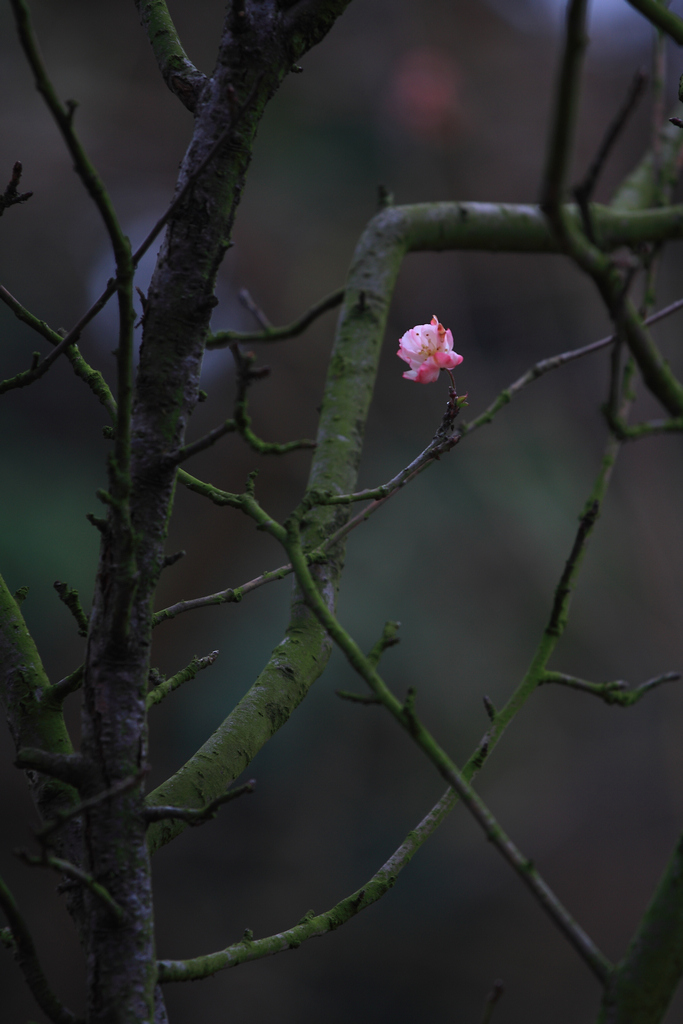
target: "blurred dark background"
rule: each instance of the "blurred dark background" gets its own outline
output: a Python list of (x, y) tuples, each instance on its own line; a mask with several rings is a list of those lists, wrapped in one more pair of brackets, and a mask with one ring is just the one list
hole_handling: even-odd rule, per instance
[[(284, 84), (263, 120), (231, 250), (221, 272), (214, 327), (254, 328), (236, 296), (246, 286), (275, 323), (286, 323), (343, 281), (355, 243), (375, 209), (378, 184), (391, 188), (398, 203), (450, 199), (532, 202), (537, 198), (561, 26), (560, 0), (355, 0), (326, 40)], [(386, 654), (385, 675), (398, 693), (417, 684), (419, 710), (457, 762), (464, 761), (487, 728), (482, 695), (503, 703), (528, 666), (601, 456), (606, 432), (598, 411), (607, 387), (607, 356), (603, 353), (544, 378), (394, 500), (351, 539), (339, 608), (341, 619), (367, 648), (388, 618), (402, 620), (402, 644)], [(595, 1018), (599, 991), (590, 974), (460, 807), (423, 848), (386, 898), (332, 935), (201, 983), (166, 987), (172, 1024), (223, 1024), (229, 1021), (476, 1023), (495, 977), (507, 986), (494, 1020), (580, 1024)], [(310, 908), (320, 913), (365, 882), (441, 795), (442, 782), (386, 714), (338, 701), (334, 688), (357, 686), (341, 658), (336, 657), (305, 702), (249, 769), (258, 790), (160, 852), (155, 858), (159, 955), (182, 958), (222, 948), (251, 928), (257, 937), (290, 927)], [(573, 692), (544, 687), (517, 718), (477, 785), (502, 823), (609, 957), (619, 959), (673, 846), (683, 820), (683, 692), (673, 683), (626, 712)], [(408, 257), (395, 295), (362, 467), (363, 486), (387, 480), (425, 446), (441, 416), (447, 386), (421, 388), (403, 380), (395, 351), (398, 336), (437, 312), (465, 358), (457, 377), (475, 415), (535, 360), (603, 336), (609, 325), (591, 284), (562, 258), (457, 253)], [(51, 584), (64, 579), (89, 603), (99, 545), (85, 514), (99, 511), (94, 491), (105, 482), (104, 412), (63, 360), (38, 385), (2, 396), (0, 566), (10, 588), (31, 587), (23, 608), (52, 679), (62, 678), (81, 661), (82, 645)], [(575, 594), (570, 626), (550, 665), (584, 678), (642, 680), (683, 666), (681, 635), (681, 440), (674, 436), (625, 447)], [(64, 1), (32, 4), (46, 59), (61, 96), (78, 100), (77, 126), (135, 245), (165, 208), (192, 120), (162, 83), (132, 5)], [(28, 75), (6, 5), (0, 11), (0, 184), (20, 158), (31, 202), (3, 216), (0, 282), (53, 327), (72, 326), (112, 272), (104, 232)], [(287, 622), (290, 582), (265, 587), (239, 604), (190, 613), (157, 629), (154, 664), (168, 674), (217, 648), (217, 663), (151, 712), (152, 787), (172, 772), (204, 741), (255, 679)], [(165, 574), (157, 606), (239, 584), (284, 561), (275, 544), (230, 510), (220, 510), (180, 488), (169, 547), (188, 555)], [(35, 815), (6, 732), (0, 741), (1, 868), (34, 931), (44, 966), (61, 998), (79, 1011), (83, 968), (71, 926), (54, 893), (55, 879), (20, 865), (10, 850), (28, 844)], [(651, 62), (652, 30), (625, 2), (595, 0), (574, 175), (582, 174), (636, 69)], [(256, 431), (272, 441), (313, 435), (335, 318), (329, 313), (302, 338), (257, 350), (273, 373), (252, 392)], [(189, 468), (218, 485), (238, 490), (256, 465), (261, 499), (275, 515), (286, 514), (302, 492), (309, 460), (305, 453), (265, 460), (228, 437)], [(210, 71), (224, 8), (214, 0), (175, 0), (170, 6), (191, 59)], [(222, 351), (205, 361), (206, 402), (194, 412), (193, 438), (230, 415), (233, 378), (230, 354)], [(604, 202), (649, 143), (650, 97), (632, 119), (605, 172), (597, 197)], [(9, 954), (0, 955), (1, 1021), (42, 1021)], [(41, 342), (1, 307), (3, 378), (25, 368)], [(86, 357), (113, 379), (114, 322), (107, 312), (81, 342)], [(683, 295), (681, 247), (668, 247), (659, 278), (657, 306)], [(680, 320), (656, 328), (666, 356), (681, 371)], [(666, 103), (674, 103), (681, 58), (671, 48)], [(78, 739), (78, 697), (70, 698), (69, 721)], [(641, 398), (636, 415), (651, 415), (655, 406)], [(144, 289), (152, 268), (149, 260), (139, 274)], [(680, 1020), (679, 1000), (666, 1021)]]

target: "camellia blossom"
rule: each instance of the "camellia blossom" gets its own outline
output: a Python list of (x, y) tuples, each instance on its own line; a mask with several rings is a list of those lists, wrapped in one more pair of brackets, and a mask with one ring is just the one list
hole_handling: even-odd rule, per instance
[(434, 315), (430, 323), (416, 326), (405, 333), (401, 338), (397, 355), (410, 365), (410, 370), (403, 373), (404, 378), (421, 383), (435, 382), (438, 378), (441, 369), (451, 370), (463, 361), (463, 357), (453, 350), (453, 338), (450, 329), (446, 330)]

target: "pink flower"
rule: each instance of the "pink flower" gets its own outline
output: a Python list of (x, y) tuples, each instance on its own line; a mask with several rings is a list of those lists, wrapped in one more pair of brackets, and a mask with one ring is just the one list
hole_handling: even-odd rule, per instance
[(419, 325), (406, 332), (401, 338), (397, 355), (410, 365), (410, 370), (403, 373), (404, 378), (421, 383), (428, 383), (436, 381), (442, 368), (451, 370), (463, 361), (463, 357), (453, 351), (453, 338), (450, 329), (446, 330), (434, 315), (430, 324)]

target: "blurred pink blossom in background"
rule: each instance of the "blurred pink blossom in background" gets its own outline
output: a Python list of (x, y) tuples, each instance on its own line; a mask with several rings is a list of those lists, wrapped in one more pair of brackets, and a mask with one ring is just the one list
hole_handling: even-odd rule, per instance
[(463, 361), (463, 357), (453, 351), (453, 338), (450, 329), (446, 330), (434, 315), (430, 324), (418, 325), (406, 332), (401, 338), (397, 355), (410, 365), (410, 370), (403, 373), (404, 378), (421, 383), (429, 383), (437, 380), (441, 369), (451, 370)]
[(413, 135), (426, 140), (440, 141), (454, 129), (460, 119), (460, 87), (458, 70), (453, 60), (444, 53), (434, 47), (421, 47), (409, 51), (403, 55), (394, 77), (390, 102), (392, 114), (402, 127)]

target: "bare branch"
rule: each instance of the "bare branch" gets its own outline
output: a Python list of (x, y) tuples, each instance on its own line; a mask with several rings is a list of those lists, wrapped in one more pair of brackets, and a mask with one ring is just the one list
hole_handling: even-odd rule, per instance
[(228, 603), (237, 603), (247, 594), (267, 583), (282, 579), (292, 572), (291, 564), (287, 564), (277, 569), (264, 573), (252, 580), (236, 588), (228, 588), (222, 591), (202, 597), (181, 601), (153, 614), (153, 625), (156, 626), (163, 622), (174, 618), (178, 615), (191, 610)]
[(231, 331), (220, 331), (210, 335), (207, 341), (207, 349), (226, 347), (235, 342), (239, 343), (266, 342), (286, 340), (298, 336), (304, 332), (307, 327), (327, 311), (338, 307), (343, 300), (345, 289), (341, 287), (314, 305), (300, 317), (288, 325), (281, 327), (266, 326), (262, 331), (247, 332)]
[(615, 704), (625, 707), (629, 707), (636, 703), (647, 693), (664, 683), (676, 681), (681, 678), (681, 674), (677, 672), (668, 672), (647, 681), (632, 689), (628, 689), (628, 683), (622, 680), (613, 681), (602, 683), (595, 683), (554, 671), (545, 673), (539, 681), (539, 685), (555, 683), (595, 695), (603, 700), (608, 704)]
[(33, 196), (33, 192), (19, 193), (18, 188), (22, 172), (22, 164), (18, 161), (14, 164), (11, 178), (3, 194), (0, 195), (0, 216), (11, 206), (23, 203)]
[(88, 629), (88, 618), (83, 609), (80, 602), (78, 591), (74, 589), (69, 588), (67, 584), (60, 581), (56, 581), (53, 585), (58, 594), (60, 599), (66, 606), (72, 614), (77, 624), (78, 632), (81, 637), (87, 637)]
[(651, 23), (671, 37), (678, 44), (683, 46), (683, 19), (671, 11), (662, 3), (657, 0), (627, 0), (628, 3), (646, 17)]
[(147, 710), (160, 702), (167, 696), (185, 682), (195, 678), (199, 672), (213, 664), (218, 656), (219, 651), (215, 650), (210, 655), (200, 658), (195, 656), (190, 664), (185, 668), (168, 679), (161, 682), (152, 688), (148, 693), (146, 699)]
[(584, 52), (588, 41), (585, 26), (587, 0), (570, 0), (567, 7), (565, 43), (549, 139), (542, 191), (542, 207), (546, 213), (556, 209), (564, 202), (571, 150), (578, 108), (579, 84)]
[(113, 898), (106, 888), (99, 883), (90, 875), (75, 865), (61, 858), (52, 856), (45, 853), (40, 856), (33, 856), (24, 851), (20, 850), (16, 853), (27, 865), (32, 866), (49, 868), (63, 875), (84, 886), (101, 902), (106, 906), (118, 924), (123, 924), (126, 919), (125, 911)]
[[(392, 694), (370, 661), (340, 624), (321, 596), (303, 556), (296, 517), (287, 521), (287, 548), (306, 602), (350, 663), (393, 716), (410, 735), (456, 792), (483, 829), (487, 837), (517, 872), (521, 879), (602, 983), (606, 983), (613, 969), (611, 964), (562, 904), (530, 861), (517, 848), (470, 785), (464, 773), (459, 770), (418, 719), (414, 708), (415, 694), (412, 687), (403, 705)], [(598, 504), (594, 499), (583, 516), (576, 540), (556, 593), (555, 602), (545, 634), (550, 640), (563, 629), (570, 589), (585, 543), (597, 516)], [(490, 741), (487, 735), (485, 747), (487, 753)]]
[(229, 433), (235, 432), (237, 428), (236, 422), (232, 419), (228, 419), (224, 423), (193, 443), (187, 444), (176, 452), (173, 457), (173, 462), (178, 464), (199, 453), (209, 448), (220, 439)]
[(605, 1024), (653, 1024), (664, 1019), (668, 1007), (679, 984), (683, 970), (681, 951), (683, 947), (683, 836), (678, 841), (647, 909), (632, 938), (625, 956), (616, 967), (606, 987), (600, 1019)]
[[(541, 376), (570, 362), (603, 349), (617, 341), (617, 335), (610, 335), (588, 345), (541, 360), (535, 364), (513, 383), (503, 390), (490, 406), (476, 419), (460, 426), (460, 432), (464, 435), (490, 422), (495, 414), (502, 408), (509, 403), (514, 395)], [(683, 298), (658, 311), (643, 321), (645, 327), (654, 324), (683, 308)]]
[(89, 769), (81, 754), (67, 754), (53, 753), (43, 749), (23, 747), (16, 753), (15, 766), (23, 770), (37, 771), (78, 788), (88, 776)]
[(264, 332), (272, 329), (273, 325), (261, 308), (260, 308), (251, 295), (248, 289), (243, 287), (239, 290), (238, 297), (240, 302), (252, 315)]
[(495, 981), (491, 991), (488, 995), (485, 1003), (483, 1015), (481, 1020), (481, 1024), (490, 1024), (495, 1007), (504, 993), (504, 986), (501, 980)]
[(53, 1024), (84, 1024), (84, 1022), (61, 1004), (50, 988), (40, 965), (32, 937), (24, 920), (17, 907), (13, 897), (4, 881), (0, 877), (0, 905), (8, 920), (16, 958), (28, 986), (41, 1009)]
[[(119, 285), (117, 278), (112, 278), (101, 295), (77, 323), (59, 342), (51, 353), (39, 363), (7, 380), (0, 382), (0, 394), (12, 389), (24, 387), (41, 378), (64, 352), (79, 339), (84, 328), (104, 307), (112, 296), (117, 292)], [(141, 244), (132, 255), (132, 266), (136, 266), (161, 232), (172, 215), (185, 199), (197, 180), (218, 152), (231, 138), (257, 90), (260, 83), (259, 77), (246, 100), (236, 113), (229, 128), (218, 138), (205, 157), (189, 176), (165, 212), (158, 220)], [(13, 6), (26, 12), (26, 8), (22, 0), (11, 0)], [(63, 110), (60, 103), (55, 97), (58, 108)]]
[(398, 633), (401, 623), (396, 621), (387, 621), (383, 628), (382, 635), (367, 656), (368, 660), (373, 666), (377, 666), (385, 650), (398, 644), (400, 640)]
[(151, 805), (145, 808), (145, 817), (148, 823), (171, 819), (180, 820), (194, 826), (198, 826), (215, 817), (220, 807), (236, 798), (249, 793), (253, 793), (256, 785), (256, 779), (251, 779), (246, 783), (227, 792), (208, 803), (202, 808), (187, 808), (157, 805)]
[(196, 68), (187, 56), (180, 42), (178, 34), (167, 7), (165, 0), (135, 0), (136, 5), (141, 22), (149, 38), (160, 71), (168, 87), (181, 101), (188, 110), (195, 112), (198, 99), (207, 81), (206, 76)]
[(457, 799), (450, 788), (441, 798), (379, 870), (358, 890), (321, 915), (310, 912), (294, 927), (263, 939), (244, 939), (218, 952), (183, 961), (159, 961), (159, 979), (161, 983), (195, 980), (208, 977), (222, 970), (284, 951), (297, 948), (309, 938), (321, 936), (341, 926), (365, 908), (374, 904), (392, 888), (399, 874), (410, 862), (417, 851), (448, 815)]
[(84, 667), (82, 663), (78, 668), (51, 687), (50, 695), (54, 701), (61, 702), (70, 694), (77, 691), (83, 685)]
[(85, 811), (95, 807), (124, 793), (135, 787), (146, 773), (147, 769), (144, 769), (116, 783), (108, 789), (91, 798), (83, 801), (68, 809), (58, 812), (55, 818), (45, 824), (40, 830), (35, 833), (35, 838), (42, 844), (54, 833), (62, 827), (70, 820), (81, 815)]
[(588, 205), (592, 196), (600, 174), (614, 145), (642, 96), (647, 80), (647, 75), (641, 68), (634, 77), (622, 106), (608, 128), (593, 160), (582, 182), (574, 188), (573, 192), (582, 215), (585, 231), (591, 241), (596, 242)]

